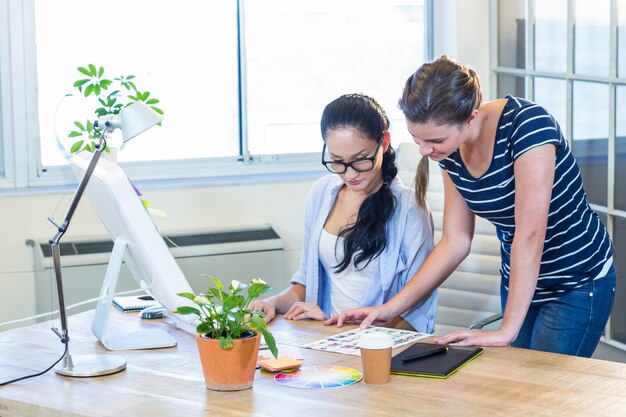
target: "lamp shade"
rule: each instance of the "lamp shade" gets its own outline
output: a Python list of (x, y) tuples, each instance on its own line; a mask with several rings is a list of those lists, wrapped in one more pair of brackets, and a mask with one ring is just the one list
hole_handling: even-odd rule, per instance
[(97, 126), (110, 132), (116, 129), (121, 129), (124, 143), (129, 140), (162, 121), (163, 117), (143, 102), (137, 101), (132, 104), (122, 109), (118, 115), (107, 115), (98, 119)]
[(162, 116), (156, 112), (142, 101), (138, 101), (121, 110), (119, 115), (120, 119), (120, 127), (122, 131), (123, 141), (125, 142), (129, 140), (163, 120)]

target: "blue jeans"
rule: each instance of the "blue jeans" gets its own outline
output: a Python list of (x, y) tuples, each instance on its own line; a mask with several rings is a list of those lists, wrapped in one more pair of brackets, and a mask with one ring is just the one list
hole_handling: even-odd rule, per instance
[[(616, 274), (614, 264), (606, 275), (569, 292), (558, 299), (544, 303), (538, 306), (531, 305), (518, 335), (512, 346), (531, 349), (587, 357), (591, 357), (599, 341), (612, 309), (615, 292), (616, 280)], [(501, 298), (503, 311), (509, 293), (502, 285), (501, 290)]]

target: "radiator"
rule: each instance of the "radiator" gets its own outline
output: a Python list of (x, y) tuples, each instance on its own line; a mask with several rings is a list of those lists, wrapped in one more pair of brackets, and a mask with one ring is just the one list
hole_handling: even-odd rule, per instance
[[(264, 226), (255, 228), (235, 229), (225, 229), (192, 233), (167, 235), (166, 243), (195, 292), (205, 292), (211, 282), (201, 274), (213, 275), (226, 283), (233, 279), (246, 283), (253, 277), (260, 277), (273, 286), (271, 294), (279, 292), (285, 287), (284, 266), (284, 247), (282, 239), (271, 227)], [(60, 243), (64, 295), (66, 305), (98, 297), (112, 248), (114, 243), (108, 238), (102, 239), (72, 241)], [(26, 242), (33, 247), (35, 275), (36, 307), (37, 313), (43, 313), (56, 309), (58, 305), (51, 250), (48, 242), (30, 240)], [(116, 292), (140, 288), (124, 264), (120, 273)], [(95, 308), (95, 302), (70, 310), (70, 314)]]

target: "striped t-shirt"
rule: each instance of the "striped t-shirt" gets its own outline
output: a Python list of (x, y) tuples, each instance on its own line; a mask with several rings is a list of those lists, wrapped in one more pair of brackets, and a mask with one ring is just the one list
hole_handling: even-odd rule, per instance
[(479, 178), (474, 178), (466, 169), (458, 149), (438, 164), (446, 171), (473, 213), (488, 220), (495, 225), (501, 248), (502, 265), (500, 270), (504, 286), (508, 289), (511, 247), (515, 234), (514, 204), (515, 192), (514, 163), (519, 157), (532, 148), (548, 144), (556, 147), (555, 175), (549, 211), (547, 228), (537, 285), (532, 302), (537, 303), (553, 300), (572, 289), (576, 288), (597, 277), (607, 260), (612, 256), (613, 246), (606, 230), (596, 214), (589, 206), (578, 167), (575, 160), (556, 120), (543, 107), (523, 99), (507, 96), (508, 101), (503, 110), (498, 124), (492, 161), (487, 171)]

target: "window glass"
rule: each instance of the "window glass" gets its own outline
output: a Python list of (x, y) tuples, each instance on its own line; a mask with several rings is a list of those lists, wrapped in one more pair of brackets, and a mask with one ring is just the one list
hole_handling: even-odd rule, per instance
[(616, 191), (614, 195), (615, 207), (617, 209), (626, 211), (626, 185), (626, 86), (618, 86), (616, 89), (616, 108), (615, 112), (616, 116), (615, 169), (615, 182), (614, 186)]
[(498, 24), (498, 66), (517, 68), (525, 68), (525, 0), (499, 0), (498, 5), (498, 11), (499, 15)]
[(590, 202), (605, 206), (607, 205), (608, 149), (609, 102), (608, 85), (599, 83), (583, 82), (576, 81), (574, 85), (573, 100), (573, 150), (580, 168), (585, 188)]
[(513, 96), (520, 97), (525, 97), (525, 77), (520, 77), (508, 75), (504, 75), (500, 74), (498, 77), (498, 97), (501, 98), (509, 94)]
[(559, 72), (565, 72), (567, 61), (566, 55), (567, 39), (567, 0), (541, 0), (535, 2), (535, 20), (534, 31), (535, 43), (534, 47), (535, 53), (534, 61), (536, 70), (542, 71)]
[(610, 20), (610, 0), (576, 0), (575, 5), (576, 10), (575, 25), (574, 65), (575, 69), (575, 73), (583, 75), (605, 76), (609, 76), (609, 66), (610, 30), (609, 26)]
[[(38, 81), (38, 101), (42, 165), (46, 166), (66, 164), (67, 149), (75, 139), (66, 137), (75, 127), (72, 122), (93, 119), (93, 111), (100, 105), (91, 97), (85, 98), (71, 85), (83, 77), (75, 68), (92, 64), (105, 69), (104, 78), (111, 78), (123, 75), (135, 75), (136, 85), (141, 92), (149, 91), (151, 96), (160, 100), (159, 107), (166, 113), (162, 127), (154, 127), (126, 144), (120, 153), (120, 161), (134, 161), (229, 156), (238, 155), (237, 52), (236, 1), (219, 2), (196, 0), (174, 2), (162, 0), (110, 0), (105, 3), (76, 0), (35, 0)], [(73, 93), (72, 97), (63, 98), (69, 93)]]
[(626, 0), (617, 0), (617, 26), (618, 24), (617, 33), (618, 38), (617, 41), (617, 66), (618, 64), (617, 72), (618, 76), (623, 78), (626, 77)]
[(252, 154), (280, 154), (298, 152), (320, 152), (322, 145), (319, 129), (319, 122), (324, 105), (343, 94), (357, 92), (373, 96), (385, 108), (391, 121), (393, 143), (411, 140), (402, 114), (397, 105), (405, 81), (423, 62), (424, 50), (423, 1), (392, 0), (383, 2), (378, 0), (322, 0), (314, 2), (303, 2), (288, 0), (257, 0), (245, 2), (249, 149)]
[(546, 108), (555, 118), (561, 127), (562, 131), (565, 132), (566, 128), (566, 90), (567, 86), (565, 80), (536, 77), (534, 81), (534, 101), (538, 104)]
[(623, 280), (619, 280), (619, 277), (624, 275), (619, 271), (626, 271), (626, 219), (619, 217), (614, 217), (613, 229), (614, 229), (612, 237), (616, 250), (614, 257), (615, 267), (618, 272), (618, 284), (616, 287), (616, 293), (612, 313), (612, 317), (610, 326), (612, 338), (622, 343), (626, 344), (626, 309), (626, 287)]

